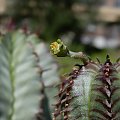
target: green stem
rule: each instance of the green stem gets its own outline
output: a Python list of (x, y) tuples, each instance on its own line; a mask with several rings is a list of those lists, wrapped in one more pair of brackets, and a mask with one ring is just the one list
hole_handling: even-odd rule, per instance
[(76, 59), (80, 59), (84, 64), (87, 64), (90, 60), (90, 59), (87, 55), (82, 52), (75, 52), (69, 51), (69, 52), (68, 56)]
[(73, 52), (68, 49), (66, 45), (64, 45), (64, 44), (61, 40), (57, 40), (56, 42), (51, 43), (50, 48), (51, 52), (55, 55), (59, 57), (67, 57), (65, 56), (71, 57), (76, 59), (80, 59), (84, 64), (88, 64), (88, 63), (90, 60), (88, 56), (82, 52)]

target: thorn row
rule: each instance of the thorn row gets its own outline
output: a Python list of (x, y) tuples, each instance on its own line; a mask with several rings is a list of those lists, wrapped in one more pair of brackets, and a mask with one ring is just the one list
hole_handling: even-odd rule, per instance
[(114, 106), (112, 99), (112, 94), (118, 89), (120, 88), (116, 87), (113, 87), (112, 85), (115, 79), (116, 80), (118, 79), (116, 78), (112, 79), (112, 77), (111, 77), (114, 71), (112, 63), (110, 61), (109, 57), (107, 57), (107, 60), (102, 68), (101, 67), (100, 73), (101, 73), (100, 77), (97, 78), (97, 80), (101, 80), (103, 84), (103, 85), (96, 88), (96, 90), (100, 92), (105, 96), (107, 97), (105, 98), (107, 99), (103, 100), (99, 98), (98, 98), (94, 101), (101, 103), (104, 108), (106, 108), (106, 112), (96, 109), (92, 110), (95, 112), (98, 112), (107, 119), (109, 118), (109, 120), (113, 120), (111, 119), (115, 118), (115, 114), (112, 110), (113, 104)]
[(70, 103), (73, 98), (71, 95), (72, 88), (74, 84), (74, 80), (76, 79), (80, 72), (80, 70), (78, 69), (74, 69), (69, 75), (69, 76), (65, 78), (65, 79), (61, 84), (59, 90), (59, 92), (55, 97), (57, 96), (59, 99), (57, 103), (55, 105), (55, 112), (53, 114), (53, 120), (57, 120), (58, 115), (59, 116), (65, 120), (68, 120), (70, 116), (69, 114), (71, 111), (72, 110), (69, 105), (70, 105)]

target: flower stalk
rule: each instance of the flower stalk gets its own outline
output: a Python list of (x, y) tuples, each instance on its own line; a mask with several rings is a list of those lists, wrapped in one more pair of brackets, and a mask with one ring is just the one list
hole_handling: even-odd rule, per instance
[(58, 57), (69, 57), (77, 59), (79, 59), (85, 64), (87, 64), (90, 60), (90, 59), (87, 55), (82, 52), (74, 52), (70, 51), (64, 43), (59, 39), (58, 40), (52, 43), (51, 42), (50, 49), (51, 53), (57, 56)]

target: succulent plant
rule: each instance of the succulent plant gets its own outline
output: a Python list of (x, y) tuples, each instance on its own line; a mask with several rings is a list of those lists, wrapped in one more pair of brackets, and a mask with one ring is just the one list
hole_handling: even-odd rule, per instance
[[(40, 42), (40, 39), (34, 34), (25, 33), (25, 32), (21, 30), (15, 31), (8, 32), (4, 35), (0, 35), (0, 120), (51, 120), (51, 118), (49, 106), (49, 102), (50, 97), (46, 97), (52, 91), (47, 91), (48, 92), (47, 94), (45, 90), (49, 88), (51, 90), (54, 84), (58, 82), (59, 78), (56, 73), (57, 73), (57, 65), (54, 61), (52, 57), (50, 55), (47, 50), (47, 48), (44, 43)], [(51, 70), (52, 67), (52, 72)], [(52, 73), (54, 72), (55, 74)]]
[[(57, 99), (53, 97), (55, 93), (56, 94), (58, 92), (58, 88), (54, 87), (59, 83), (60, 83), (60, 77), (58, 73), (58, 67), (59, 67), (55, 60), (50, 53), (48, 49), (46, 44), (44, 42), (40, 42), (40, 39), (38, 39), (37, 35), (33, 34), (31, 35), (29, 35), (28, 39), (27, 37), (27, 41), (31, 42), (33, 44), (31, 44), (35, 52), (33, 53), (37, 56), (38, 60), (38, 65), (41, 69), (43, 71), (42, 74), (42, 79), (44, 86), (44, 88), (46, 95), (47, 96), (50, 109), (51, 113), (53, 111), (53, 107), (52, 104), (56, 102)], [(33, 40), (34, 39), (36, 40)]]
[[(57, 96), (59, 100), (58, 101), (55, 105), (55, 110), (53, 114), (53, 120), (120, 120), (120, 62), (116, 60), (116, 63), (112, 63), (110, 60), (109, 56), (107, 55), (105, 63), (100, 63), (99, 60), (96, 62), (92, 61), (89, 57), (82, 52), (75, 53), (70, 51), (67, 47), (65, 48), (69, 51), (63, 56), (68, 56), (76, 58), (78, 58), (83, 61), (83, 65), (76, 64), (73, 68), (72, 72), (66, 75), (63, 80), (62, 82), (59, 86), (59, 91), (57, 95)], [(61, 49), (61, 45), (59, 48), (60, 52), (59, 50), (55, 55), (59, 56), (60, 58), (60, 53), (64, 53), (65, 50)], [(54, 42), (53, 44), (52, 42), (51, 51), (54, 55), (54, 50), (56, 50), (53, 46)], [(61, 41), (62, 47), (65, 46)]]

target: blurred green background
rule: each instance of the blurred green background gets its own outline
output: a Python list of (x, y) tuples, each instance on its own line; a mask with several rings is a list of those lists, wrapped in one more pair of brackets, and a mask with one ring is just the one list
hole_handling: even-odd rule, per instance
[[(104, 61), (107, 54), (109, 54), (110, 55), (113, 62), (119, 57), (120, 53), (120, 0), (58, 0), (4, 0), (0, 0), (0, 31), (4, 33), (4, 27), (6, 27), (10, 29), (14, 28), (18, 28), (22, 27), (24, 29), (29, 29), (33, 32), (36, 32), (43, 41), (49, 44), (59, 38), (61, 38), (65, 43), (68, 47), (70, 49), (74, 51), (83, 51), (87, 54), (94, 60), (98, 57), (102, 63)], [(58, 58), (54, 58), (59, 62), (60, 66), (60, 73), (69, 72), (73, 65), (77, 63), (81, 64), (81, 61), (77, 60), (73, 60), (72, 58)]]

